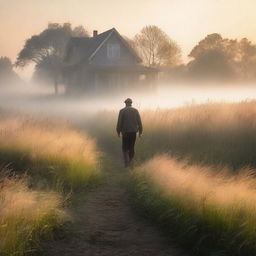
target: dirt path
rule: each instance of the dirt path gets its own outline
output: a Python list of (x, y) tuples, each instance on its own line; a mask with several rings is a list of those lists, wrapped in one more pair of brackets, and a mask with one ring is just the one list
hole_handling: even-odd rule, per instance
[(80, 198), (76, 208), (72, 212), (75, 222), (71, 225), (71, 229), (68, 235), (46, 244), (48, 246), (43, 250), (45, 255), (55, 256), (59, 255), (64, 256), (69, 255), (76, 256), (85, 255), (94, 256), (98, 255), (107, 256), (167, 256), (176, 256), (183, 255), (161, 235), (159, 231), (150, 225), (148, 222), (138, 218), (134, 213), (127, 202), (127, 197), (125, 189), (122, 183), (128, 176), (127, 171), (120, 167), (115, 166), (112, 170), (107, 172), (103, 184), (84, 195)]

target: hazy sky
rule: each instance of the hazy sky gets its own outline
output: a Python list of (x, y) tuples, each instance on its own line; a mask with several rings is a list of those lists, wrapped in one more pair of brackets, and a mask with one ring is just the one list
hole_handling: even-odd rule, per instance
[(83, 24), (90, 33), (96, 28), (99, 32), (115, 27), (122, 34), (132, 37), (144, 26), (150, 24), (156, 25), (161, 28), (182, 47), (184, 56), (186, 56), (194, 45), (208, 34), (216, 32), (220, 33), (225, 37), (240, 38), (247, 37), (251, 40), (256, 42), (256, 0), (126, 0), (29, 0), (0, 0), (0, 56), (6, 56), (11, 57), (14, 61), (18, 52), (24, 44), (24, 40), (28, 38), (33, 34), (38, 33), (46, 27), (48, 22), (69, 22), (75, 25)]

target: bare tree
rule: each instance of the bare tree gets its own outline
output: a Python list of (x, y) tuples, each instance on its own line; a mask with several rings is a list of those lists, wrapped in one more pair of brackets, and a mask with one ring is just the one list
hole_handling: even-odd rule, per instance
[(135, 36), (134, 40), (137, 51), (142, 58), (145, 64), (149, 66), (174, 66), (180, 63), (181, 59), (181, 51), (179, 46), (165, 33), (157, 26), (146, 26)]

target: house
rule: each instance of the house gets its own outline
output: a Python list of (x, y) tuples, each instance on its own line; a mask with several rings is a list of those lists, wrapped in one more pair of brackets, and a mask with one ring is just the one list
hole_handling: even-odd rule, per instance
[(93, 37), (71, 38), (68, 44), (65, 61), (64, 79), (67, 86), (67, 92), (78, 91), (105, 91), (120, 90), (137, 87), (143, 84), (150, 86), (154, 83), (158, 72), (156, 69), (148, 67), (142, 65), (142, 60), (130, 46), (124, 38), (119, 34), (115, 28), (109, 30), (100, 34), (95, 31), (93, 33)]

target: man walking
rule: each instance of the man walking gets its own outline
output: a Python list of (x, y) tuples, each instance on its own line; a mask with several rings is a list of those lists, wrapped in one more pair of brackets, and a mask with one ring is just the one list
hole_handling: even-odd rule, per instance
[(121, 109), (119, 113), (116, 129), (118, 135), (120, 138), (120, 134), (122, 134), (122, 148), (124, 160), (124, 164), (126, 168), (127, 167), (129, 166), (134, 156), (134, 149), (136, 138), (136, 133), (139, 132), (139, 136), (143, 135), (142, 134), (143, 129), (141, 119), (138, 110), (132, 107), (132, 101), (129, 97), (124, 101), (126, 105), (125, 108)]

